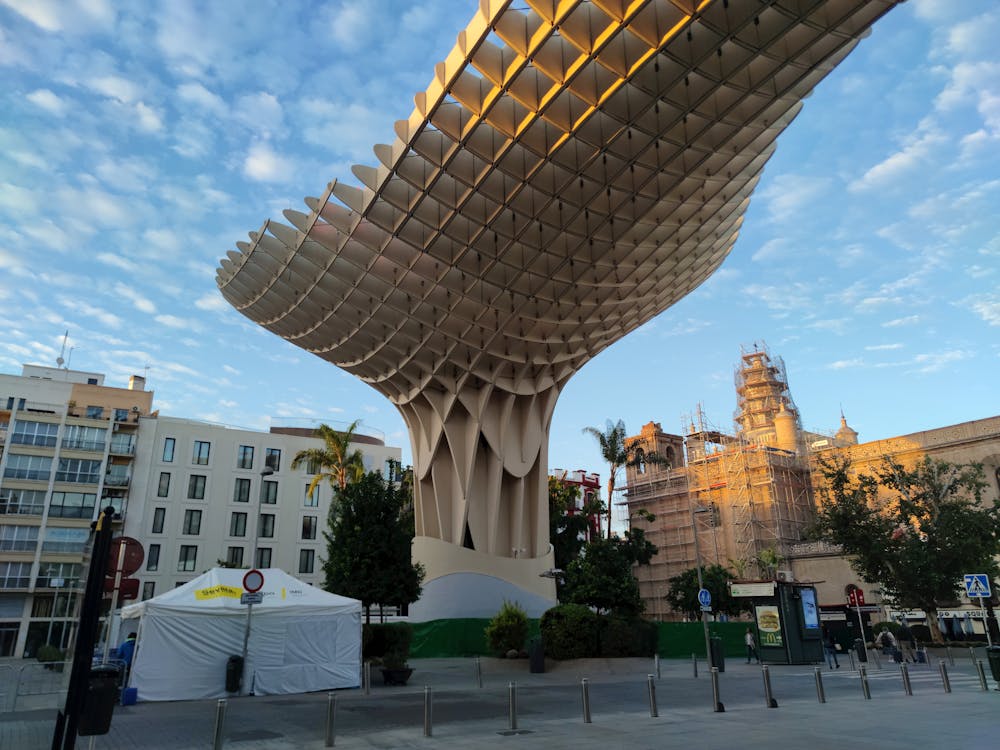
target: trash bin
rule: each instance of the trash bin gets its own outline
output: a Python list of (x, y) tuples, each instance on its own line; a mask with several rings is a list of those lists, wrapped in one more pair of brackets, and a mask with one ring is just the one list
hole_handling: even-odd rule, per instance
[(240, 691), (241, 687), (244, 663), (242, 656), (236, 655), (232, 655), (227, 659), (225, 678), (225, 687), (227, 692), (236, 693)]
[(91, 668), (81, 713), (78, 724), (78, 734), (82, 736), (103, 735), (109, 732), (114, 708), (119, 696), (118, 683), (119, 671), (115, 665), (98, 665)]
[(857, 658), (859, 662), (867, 662), (868, 660), (867, 652), (865, 642), (859, 638), (854, 640), (853, 647)]
[(712, 666), (717, 667), (720, 673), (725, 671), (725, 657), (722, 637), (712, 636), (710, 639), (710, 645)]
[(989, 646), (986, 650), (988, 660), (993, 678), (1000, 686), (1000, 646)]
[(544, 643), (541, 637), (537, 637), (530, 640), (528, 648), (529, 660), (530, 673), (545, 673), (545, 667)]

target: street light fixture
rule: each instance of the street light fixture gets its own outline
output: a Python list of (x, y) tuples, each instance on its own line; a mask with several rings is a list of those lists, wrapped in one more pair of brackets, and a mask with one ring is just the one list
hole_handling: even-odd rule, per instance
[[(703, 506), (693, 506), (691, 509), (691, 516), (696, 558), (698, 585), (700, 590), (704, 588), (702, 568), (702, 562), (698, 537), (698, 531), (695, 514), (711, 513), (713, 509)], [(706, 651), (706, 659), (710, 670), (714, 665), (714, 661), (711, 653), (708, 620), (708, 612), (705, 607), (702, 607), (701, 613)]]

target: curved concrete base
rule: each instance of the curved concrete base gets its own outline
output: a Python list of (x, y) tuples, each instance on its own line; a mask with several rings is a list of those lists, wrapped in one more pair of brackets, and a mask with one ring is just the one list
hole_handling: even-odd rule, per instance
[(421, 622), (446, 618), (491, 618), (497, 613), (505, 600), (518, 603), (530, 617), (538, 617), (557, 603), (554, 579), (541, 577), (541, 573), (553, 569), (554, 559), (551, 549), (545, 556), (534, 558), (505, 558), (488, 555), (428, 537), (415, 537), (412, 548), (414, 561), (425, 565), (426, 575), (421, 598), (409, 607), (410, 621)]

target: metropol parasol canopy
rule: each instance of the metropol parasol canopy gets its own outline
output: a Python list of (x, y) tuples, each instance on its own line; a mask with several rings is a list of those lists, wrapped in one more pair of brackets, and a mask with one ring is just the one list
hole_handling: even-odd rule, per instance
[(334, 181), (320, 198), (306, 198), (307, 212), (286, 210), (287, 224), (270, 221), (222, 260), (216, 279), (224, 297), (246, 317), (298, 346), (355, 375), (385, 395), (401, 411), (409, 430), (415, 466), (416, 535), (414, 553), (429, 573), (416, 618), (493, 615), (501, 596), (518, 600), (534, 615), (554, 600), (554, 582), (539, 575), (552, 566), (547, 518), (547, 442), (553, 410), (562, 387), (591, 358), (692, 291), (719, 267), (735, 243), (748, 201), (779, 136), (815, 85), (846, 56), (875, 20), (897, 4), (892, 0), (524, 0), (518, 3), (483, 0), (407, 118), (396, 123), (394, 144), (373, 146), (378, 165), (353, 167), (358, 186)]

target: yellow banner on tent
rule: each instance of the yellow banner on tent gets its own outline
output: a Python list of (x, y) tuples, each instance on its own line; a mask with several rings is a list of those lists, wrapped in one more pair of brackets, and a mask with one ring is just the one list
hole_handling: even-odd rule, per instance
[(204, 600), (224, 597), (240, 599), (243, 592), (241, 588), (223, 585), (218, 585), (194, 591), (197, 600)]

